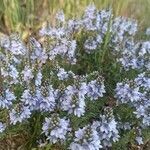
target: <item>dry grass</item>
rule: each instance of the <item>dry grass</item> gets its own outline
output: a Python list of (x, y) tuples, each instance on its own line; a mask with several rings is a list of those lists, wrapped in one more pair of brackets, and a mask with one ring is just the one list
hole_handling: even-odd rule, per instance
[(132, 17), (136, 18), (140, 20), (141, 24), (145, 26), (149, 26), (150, 24), (149, 13), (150, 15), (150, 1), (148, 0), (81, 0), (29, 0), (0, 0), (0, 32), (7, 33), (5, 34), (9, 34), (12, 32), (18, 32), (22, 33), (27, 34), (32, 31), (32, 32), (38, 30), (42, 23), (53, 19), (53, 17), (58, 10), (63, 9), (65, 13), (68, 16), (77, 16), (81, 14), (86, 6), (91, 3), (95, 3), (95, 5), (99, 8), (105, 8), (112, 7), (116, 15), (120, 15)]

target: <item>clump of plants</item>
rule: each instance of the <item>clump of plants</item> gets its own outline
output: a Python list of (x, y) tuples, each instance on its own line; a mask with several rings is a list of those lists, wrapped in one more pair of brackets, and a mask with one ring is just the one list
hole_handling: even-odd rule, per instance
[[(89, 5), (86, 9), (81, 18), (66, 19), (62, 11), (58, 12), (55, 19), (55, 25), (49, 23), (40, 30), (39, 34), (40, 40), (30, 37), (27, 43), (24, 43), (16, 33), (9, 36), (5, 36), (0, 39), (0, 44), (1, 48), (0, 53), (0, 106), (1, 110), (0, 115), (0, 125), (1, 139), (5, 139), (9, 135), (13, 135), (20, 133), (24, 134), (28, 140), (20, 146), (29, 149), (39, 147), (52, 149), (59, 147), (58, 149), (85, 150), (92, 150), (107, 149), (111, 147), (115, 149), (127, 148), (130, 144), (142, 148), (148, 139), (150, 122), (150, 41), (137, 40), (136, 36), (138, 24), (135, 20), (123, 17), (117, 17), (113, 16), (112, 10), (97, 10), (94, 5)], [(150, 37), (147, 33), (146, 38)]]

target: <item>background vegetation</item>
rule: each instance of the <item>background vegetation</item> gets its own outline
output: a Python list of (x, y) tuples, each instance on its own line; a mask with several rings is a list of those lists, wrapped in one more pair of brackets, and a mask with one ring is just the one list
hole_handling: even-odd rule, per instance
[(112, 7), (115, 15), (121, 15), (130, 17), (138, 19), (140, 23), (143, 27), (147, 27), (150, 23), (149, 15), (150, 13), (150, 0), (0, 0), (0, 32), (2, 33), (9, 34), (12, 32), (17, 32), (22, 33), (25, 38), (30, 32), (34, 32), (40, 28), (43, 23), (47, 21), (52, 20), (53, 17), (58, 10), (62, 9), (68, 17), (71, 16), (77, 16), (81, 14), (86, 6), (91, 3), (93, 3), (99, 8), (105, 8)]

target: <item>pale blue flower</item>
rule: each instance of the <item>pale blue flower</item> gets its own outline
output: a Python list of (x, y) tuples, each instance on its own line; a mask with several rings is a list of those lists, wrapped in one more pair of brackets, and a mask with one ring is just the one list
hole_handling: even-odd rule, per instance
[(103, 81), (93, 80), (89, 82), (87, 86), (87, 96), (92, 100), (96, 100), (101, 97), (103, 97), (103, 95), (106, 91), (105, 92), (105, 87)]
[(18, 122), (22, 123), (24, 120), (30, 118), (31, 114), (31, 112), (28, 106), (18, 106), (20, 107), (19, 110), (12, 109), (9, 113), (10, 119), (10, 123), (14, 125)]
[(74, 140), (70, 145), (69, 149), (74, 150), (99, 150), (101, 148), (102, 148), (100, 140), (98, 136), (98, 135), (97, 131), (90, 127), (92, 126), (89, 125), (87, 126), (86, 126), (81, 129), (80, 128), (76, 131), (75, 132), (75, 138)]
[(138, 144), (139, 145), (144, 144), (143, 139), (142, 137), (138, 136), (137, 138), (136, 136), (136, 140)]
[(0, 123), (0, 133), (4, 132), (6, 128), (6, 124), (5, 124), (1, 122)]
[[(80, 88), (79, 90), (74, 86), (68, 86), (65, 91), (64, 95), (62, 96), (60, 100), (61, 104), (61, 108), (65, 111), (68, 111), (69, 114), (73, 113), (75, 115), (79, 117), (82, 117), (80, 116), (84, 115), (85, 111), (85, 94), (87, 93), (84, 93), (80, 92)], [(82, 87), (81, 85), (81, 89), (82, 91)]]
[(111, 117), (106, 117), (106, 115), (100, 115), (100, 120), (102, 121), (94, 121), (92, 125), (92, 127), (96, 130), (97, 130), (99, 137), (99, 138), (102, 142), (103, 148), (110, 147), (112, 146), (112, 142), (114, 142), (118, 141), (120, 136), (119, 137), (119, 132), (117, 128), (117, 123), (113, 117), (109, 118)]
[(44, 132), (47, 138), (47, 141), (48, 139), (51, 143), (55, 143), (60, 141), (62, 142), (66, 140), (66, 136), (69, 131), (71, 130), (70, 127), (70, 121), (64, 118), (59, 118), (59, 115), (58, 114), (54, 114), (49, 118), (45, 118), (45, 122), (43, 124), (43, 128), (42, 126), (43, 134)]
[(4, 96), (0, 96), (0, 107), (3, 108), (7, 108), (7, 109), (13, 104), (13, 100), (14, 102), (16, 98), (13, 92), (12, 92), (8, 89), (7, 88), (4, 92)]

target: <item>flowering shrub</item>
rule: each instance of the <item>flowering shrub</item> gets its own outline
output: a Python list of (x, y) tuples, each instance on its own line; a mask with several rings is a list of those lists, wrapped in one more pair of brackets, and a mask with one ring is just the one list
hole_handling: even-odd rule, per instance
[[(137, 21), (122, 17), (114, 17), (111, 10), (97, 10), (94, 5), (90, 5), (86, 9), (84, 14), (81, 18), (66, 20), (62, 11), (57, 13), (55, 26), (49, 25), (45, 26), (40, 30), (41, 42), (32, 37), (25, 43), (15, 34), (0, 38), (1, 45), (0, 58), (0, 89), (0, 107), (3, 115), (0, 124), (0, 130), (4, 137), (7, 131), (11, 132), (11, 129), (20, 126), (24, 129), (24, 125), (30, 129), (29, 136), (29, 141), (27, 141), (26, 146), (38, 145), (38, 141), (42, 141), (41, 146), (45, 143), (53, 145), (57, 144), (62, 146), (65, 149), (78, 150), (93, 150), (106, 149), (113, 146), (115, 142), (119, 142), (126, 132), (137, 130), (139, 131), (132, 137), (137, 145), (143, 145), (142, 132), (150, 126), (150, 78), (149, 74), (150, 68), (150, 41), (136, 41), (135, 37), (137, 30)], [(128, 111), (124, 112), (125, 108)]]

